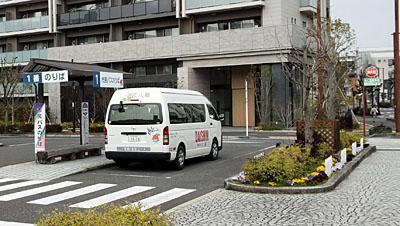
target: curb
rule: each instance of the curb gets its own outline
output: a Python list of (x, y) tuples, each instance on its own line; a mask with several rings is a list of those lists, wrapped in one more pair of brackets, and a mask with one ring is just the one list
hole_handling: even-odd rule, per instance
[(322, 185), (315, 186), (309, 187), (262, 187), (250, 185), (238, 184), (234, 182), (229, 178), (224, 180), (224, 188), (227, 190), (231, 190), (245, 192), (259, 193), (278, 194), (305, 194), (322, 193), (331, 191), (335, 189), (361, 162), (367, 157), (376, 151), (376, 146), (370, 146), (363, 151), (350, 162), (347, 163), (343, 169), (338, 171), (329, 181)]

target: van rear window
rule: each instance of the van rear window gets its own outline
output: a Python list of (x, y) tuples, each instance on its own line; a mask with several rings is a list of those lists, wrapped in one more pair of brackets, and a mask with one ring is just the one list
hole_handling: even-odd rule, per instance
[(160, 104), (144, 103), (139, 103), (137, 104), (117, 104), (111, 105), (110, 112), (109, 110), (108, 124), (113, 125), (134, 125), (157, 124), (162, 124), (162, 113)]

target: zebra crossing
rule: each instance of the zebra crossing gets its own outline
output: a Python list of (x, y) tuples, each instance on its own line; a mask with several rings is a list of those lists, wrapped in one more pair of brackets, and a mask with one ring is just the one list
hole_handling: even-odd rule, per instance
[[(93, 198), (93, 194), (99, 191), (106, 191), (110, 188), (118, 188), (118, 184), (100, 183), (85, 186), (83, 182), (75, 181), (69, 181), (55, 182), (43, 180), (19, 181), (18, 179), (10, 178), (0, 178), (0, 203), (26, 198), (27, 199), (32, 196), (36, 196), (34, 200), (30, 199), (27, 203), (36, 205), (45, 206), (66, 201), (79, 197), (82, 201), (69, 205), (69, 207), (86, 209), (96, 207), (105, 204), (120, 200), (149, 191), (156, 188), (151, 186), (134, 186), (115, 191)], [(150, 196), (129, 205), (136, 206), (140, 204), (143, 211), (144, 210), (152, 208), (181, 197), (196, 191), (195, 189), (177, 188), (172, 188), (172, 189)], [(90, 195), (91, 198), (86, 200), (84, 195)], [(57, 193), (57, 190), (62, 190), (64, 191)], [(12, 192), (15, 188), (19, 191)], [(45, 194), (51, 191), (51, 195)], [(45, 183), (50, 183), (52, 184), (41, 185)], [(7, 191), (7, 194), (1, 194), (6, 191)], [(42, 196), (38, 199), (37, 195)], [(33, 186), (38, 186), (34, 188), (30, 188)], [(82, 187), (75, 188), (80, 185)]]

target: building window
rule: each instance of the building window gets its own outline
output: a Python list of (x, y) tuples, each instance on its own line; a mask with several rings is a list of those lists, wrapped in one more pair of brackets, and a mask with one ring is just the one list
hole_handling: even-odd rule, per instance
[(46, 9), (39, 11), (33, 11), (25, 12), (22, 14), (22, 18), (33, 18), (37, 17), (46, 16), (48, 15), (48, 10)]
[(179, 34), (179, 28), (163, 28), (165, 29), (160, 29), (154, 30), (156, 29), (151, 30), (141, 31), (136, 31), (128, 35), (128, 40), (137, 39), (152, 38), (156, 37), (173, 36), (178, 36)]
[(179, 28), (166, 28), (162, 30), (164, 31), (163, 32), (164, 36), (178, 36), (179, 34)]
[(79, 37), (72, 40), (72, 45), (82, 45), (89, 44), (100, 43), (109, 42), (109, 36), (108, 34), (104, 34), (104, 35), (91, 36)]
[(137, 66), (130, 69), (128, 70), (133, 73), (133, 75), (137, 77), (144, 76), (164, 75), (172, 75), (177, 73), (177, 64), (160, 64), (156, 65), (138, 66)]
[(303, 21), (303, 27), (306, 28), (307, 26), (307, 22)]
[(54, 46), (54, 45), (53, 41), (39, 41), (41, 42), (36, 42), (24, 43), (23, 51), (36, 50), (38, 50), (50, 48)]
[(258, 27), (258, 26), (257, 22), (253, 19), (244, 19), (246, 20), (242, 20), (228, 21), (218, 22), (201, 25), (201, 32), (206, 32), (217, 31), (233, 29), (240, 29), (245, 28)]

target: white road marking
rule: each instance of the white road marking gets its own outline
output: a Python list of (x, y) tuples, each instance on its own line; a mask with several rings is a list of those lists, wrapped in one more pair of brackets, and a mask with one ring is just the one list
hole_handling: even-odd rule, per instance
[(35, 143), (23, 143), (21, 144), (8, 145), (9, 147), (13, 147), (20, 146), (31, 145)]
[(223, 141), (224, 144), (258, 144), (263, 142), (258, 142), (244, 141)]
[(84, 208), (91, 208), (107, 203), (124, 198), (130, 196), (152, 189), (156, 188), (155, 187), (143, 186), (136, 186), (129, 188), (109, 194), (103, 196), (75, 204), (70, 206), (71, 207)]
[(32, 181), (26, 181), (18, 183), (8, 185), (0, 186), (0, 192), (3, 191), (9, 190), (17, 188), (19, 188), (32, 185), (48, 182), (48, 180), (34, 180)]
[(1, 196), (0, 197), (0, 201), (8, 201), (26, 197), (31, 196), (38, 194), (43, 193), (54, 190), (70, 186), (82, 183), (83, 182), (66, 181), (64, 182), (62, 182), (54, 184), (36, 188), (23, 191), (5, 195)]
[(12, 222), (4, 221), (0, 221), (0, 225), (3, 226), (35, 226), (34, 224), (24, 223)]
[(103, 175), (114, 176), (129, 177), (147, 178), (160, 178), (171, 179), (170, 175), (169, 177), (161, 177), (155, 176), (143, 175), (127, 174), (128, 175), (120, 174), (113, 174), (97, 173), (93, 173), (91, 174)]
[(97, 184), (78, 189), (63, 193), (32, 201), (31, 201), (27, 203), (31, 204), (47, 205), (62, 201), (80, 196), (91, 193), (108, 188), (115, 186), (117, 185), (115, 184), (108, 184), (100, 183), (98, 184)]
[(0, 179), (0, 183), (2, 183), (14, 181), (18, 180), (19, 179), (11, 178), (2, 178), (4, 179)]
[[(193, 189), (189, 189), (175, 188), (170, 190), (150, 197), (134, 203), (130, 205), (136, 206), (140, 204), (141, 204), (142, 208), (140, 209), (145, 210), (146, 210), (155, 206), (157, 206), (164, 203), (180, 197), (193, 192), (197, 190)], [(129, 205), (125, 206), (123, 207), (125, 208)]]

